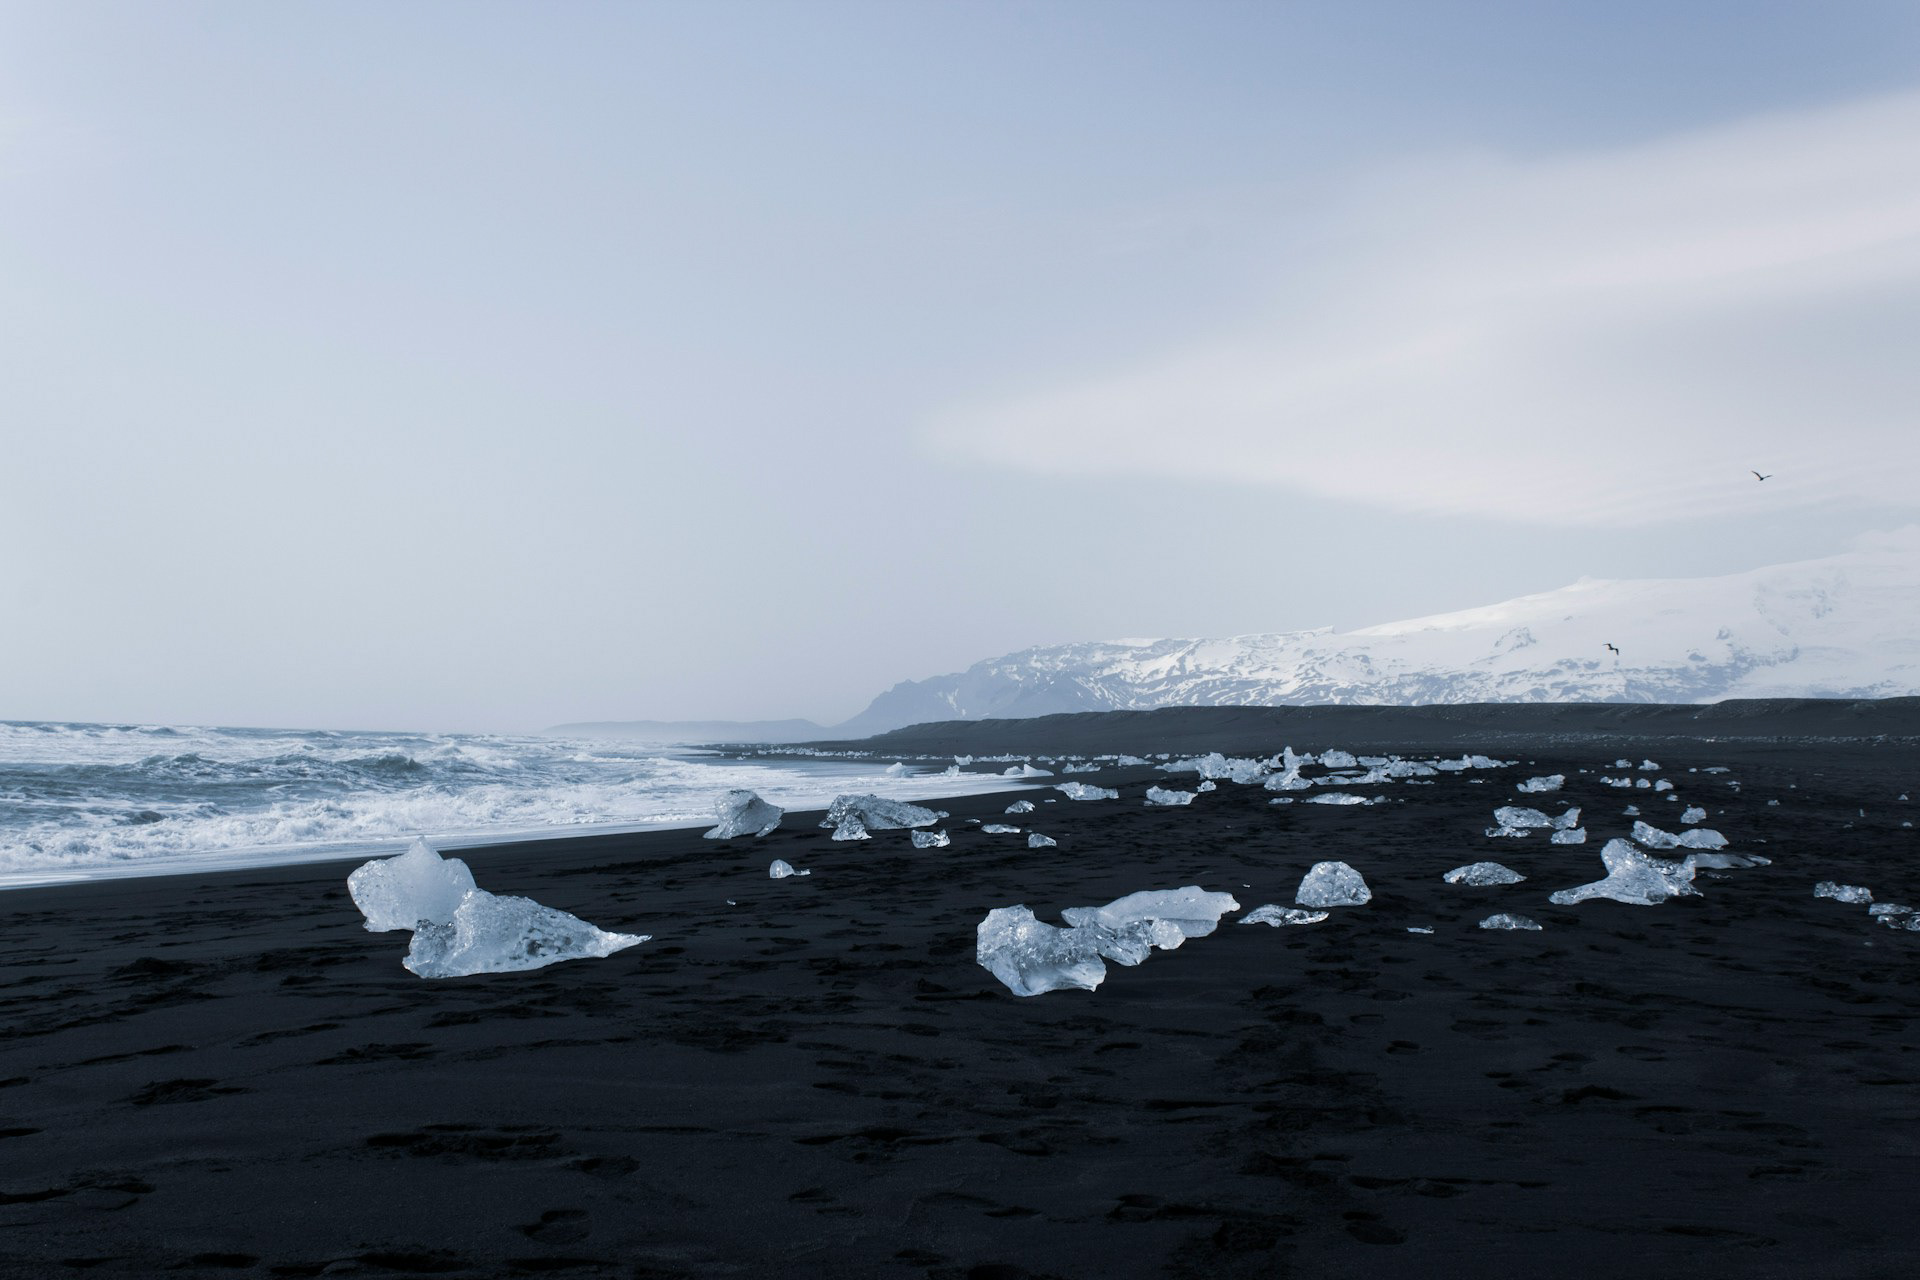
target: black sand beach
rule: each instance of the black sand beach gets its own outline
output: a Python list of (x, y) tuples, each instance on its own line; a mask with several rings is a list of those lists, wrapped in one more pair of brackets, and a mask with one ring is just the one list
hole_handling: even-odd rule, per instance
[[(1920, 905), (1920, 805), (1920, 748), (1911, 741), (1769, 736), (1706, 743), (1686, 730), (1520, 740), (1490, 724), (1476, 747), (1521, 765), (1372, 788), (1381, 806), (1269, 805), (1270, 793), (1225, 782), (1184, 810), (1142, 807), (1150, 770), (1090, 774), (1120, 801), (1046, 803), (1015, 822), (1058, 838), (1052, 850), (966, 826), (999, 816), (1013, 794), (948, 801), (953, 848), (915, 852), (903, 831), (836, 845), (803, 814), (766, 839), (707, 842), (691, 831), (531, 844), (463, 852), (484, 889), (527, 896), (652, 941), (614, 956), (524, 973), (424, 982), (400, 967), (407, 936), (364, 932), (339, 864), (6, 892), (9, 958), (0, 981), (0, 1275), (886, 1276), (1005, 1280), (1026, 1276), (1891, 1276), (1911, 1274), (1920, 1165), (1920, 939), (1811, 892), (1823, 878), (1869, 886), (1878, 899)], [(1352, 862), (1376, 896), (1318, 926), (1277, 929), (1233, 923), (1083, 991), (1016, 999), (974, 962), (974, 926), (990, 908), (1026, 902), (1043, 918), (1140, 889), (1199, 884), (1253, 906), (1290, 902), (1302, 872), (1323, 858)], [(1701, 874), (1702, 896), (1644, 908), (1603, 901), (1555, 908), (1546, 894), (1600, 877), (1599, 846), (1628, 832), (1627, 803), (1670, 830), (1687, 802), (1765, 867)], [(1519, 780), (1557, 771), (1586, 815), (1587, 846), (1482, 835)], [(1617, 755), (1657, 758), (1681, 801), (1601, 786)], [(1485, 858), (1530, 876), (1502, 889), (1445, 886), (1443, 871)], [(1534, 916), (1542, 933), (1482, 932), (1476, 921), (1501, 909)], [(1088, 726), (1078, 749), (1151, 749)], [(1384, 746), (1327, 731), (1292, 746)], [(814, 874), (769, 881), (775, 856)], [(1219, 733), (1194, 747), (1253, 748)]]

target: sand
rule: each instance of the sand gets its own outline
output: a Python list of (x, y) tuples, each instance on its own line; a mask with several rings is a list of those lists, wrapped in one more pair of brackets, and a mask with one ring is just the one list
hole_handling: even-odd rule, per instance
[[(400, 968), (406, 935), (366, 933), (344, 891), (345, 864), (5, 892), (8, 962), (0, 977), (0, 1275), (891, 1276), (936, 1277), (1527, 1275), (1894, 1276), (1911, 1271), (1913, 1189), (1920, 1184), (1920, 934), (1895, 933), (1810, 890), (1829, 877), (1920, 906), (1920, 803), (1920, 749), (1900, 743), (1682, 743), (1658, 751), (1681, 803), (1599, 786), (1621, 743), (1543, 744), (1514, 769), (1364, 789), (1394, 801), (1377, 807), (1270, 806), (1268, 792), (1224, 782), (1187, 810), (1143, 807), (1147, 770), (1091, 776), (1123, 799), (1049, 804), (1014, 822), (1059, 839), (1039, 852), (961, 821), (999, 816), (1011, 794), (951, 800), (953, 848), (918, 853), (902, 831), (837, 845), (802, 817), (767, 839), (709, 843), (686, 831), (501, 847), (466, 854), (480, 881), (654, 940), (617, 956), (518, 974), (425, 983)], [(1290, 902), (1301, 873), (1319, 859), (1346, 859), (1372, 883), (1374, 901), (1313, 927), (1236, 926), (1111, 975), (1100, 990), (1016, 999), (974, 963), (974, 926), (989, 908), (1025, 902), (1044, 918), (1137, 889), (1198, 884), (1255, 905)], [(1547, 892), (1599, 877), (1598, 844), (1630, 827), (1627, 802), (1671, 830), (1686, 802), (1769, 867), (1702, 875), (1703, 896), (1645, 909), (1606, 902), (1551, 907)], [(1483, 836), (1496, 804), (1561, 799), (1585, 806), (1594, 843), (1570, 847)], [(1499, 889), (1445, 886), (1442, 872), (1486, 858), (1530, 877)], [(1501, 909), (1532, 915), (1542, 933), (1489, 933), (1474, 922)], [(1517, 797), (1514, 782), (1551, 771), (1570, 775), (1562, 796)], [(775, 856), (814, 874), (768, 881)]]

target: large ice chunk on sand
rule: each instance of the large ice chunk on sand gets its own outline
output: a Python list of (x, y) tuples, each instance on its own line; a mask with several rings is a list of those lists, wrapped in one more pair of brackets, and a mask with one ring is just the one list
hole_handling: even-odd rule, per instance
[(845, 794), (836, 796), (819, 826), (824, 827), (839, 827), (847, 817), (856, 817), (864, 830), (873, 831), (927, 827), (947, 816), (945, 812), (869, 794)]
[(1813, 896), (1833, 899), (1844, 903), (1855, 904), (1867, 904), (1874, 901), (1870, 890), (1862, 886), (1843, 884), (1832, 881), (1821, 881), (1815, 887)]
[(1512, 884), (1524, 881), (1526, 877), (1497, 862), (1483, 861), (1458, 867), (1444, 874), (1443, 879), (1446, 883), (1478, 887)]
[(769, 878), (774, 879), (779, 879), (797, 875), (803, 876), (810, 875), (810, 870), (797, 870), (789, 863), (782, 859), (776, 859), (771, 862), (769, 869)]
[(420, 839), (399, 856), (369, 861), (350, 874), (347, 881), (352, 900), (363, 913), (367, 931), (415, 930), (422, 921), (445, 924), (451, 922), (462, 899), (476, 887), (472, 874), (463, 860), (443, 858)]
[(1697, 828), (1678, 834), (1671, 833), (1652, 826), (1644, 821), (1635, 821), (1632, 831), (1632, 839), (1647, 848), (1656, 849), (1688, 848), (1693, 849), (1722, 849), (1728, 844), (1725, 837), (1715, 829)]
[(1066, 987), (1094, 990), (1105, 977), (1104, 959), (1130, 966), (1140, 963), (1155, 949), (1176, 949), (1188, 938), (1213, 933), (1220, 916), (1240, 905), (1229, 895), (1188, 886), (1182, 889), (1138, 892), (1101, 907), (1070, 908), (1062, 913), (1070, 928), (1060, 929), (1037, 920), (1026, 906), (995, 909), (977, 927), (976, 959), (1016, 995), (1028, 996)]
[(944, 830), (934, 831), (914, 830), (909, 834), (913, 845), (917, 849), (923, 849), (949, 847), (951, 842), (948, 833)]
[(1330, 917), (1327, 911), (1310, 911), (1293, 907), (1283, 907), (1276, 904), (1266, 904), (1241, 917), (1240, 924), (1264, 924), (1274, 927), (1320, 923)]
[(1556, 774), (1526, 779), (1517, 786), (1517, 790), (1524, 793), (1538, 793), (1557, 792), (1563, 787), (1565, 780), (1564, 775)]
[(782, 809), (769, 803), (747, 788), (724, 791), (715, 804), (715, 813), (719, 825), (705, 833), (705, 839), (729, 839), (742, 835), (766, 836), (779, 827), (783, 814)]
[[(1097, 926), (1117, 931), (1140, 921), (1165, 921), (1178, 928), (1181, 940), (1213, 934), (1222, 915), (1239, 909), (1239, 904), (1230, 893), (1205, 891), (1197, 886), (1186, 886), (1178, 889), (1138, 891), (1100, 907), (1071, 908), (1062, 912), (1062, 918), (1074, 926)], [(1168, 949), (1180, 945), (1174, 941)]]
[(1362, 876), (1347, 863), (1336, 861), (1324, 861), (1314, 865), (1303, 878), (1296, 895), (1296, 904), (1311, 908), (1362, 905), (1370, 901), (1371, 893)]
[(1503, 828), (1519, 831), (1535, 829), (1550, 829), (1556, 825), (1553, 819), (1539, 809), (1516, 806), (1503, 806), (1495, 810), (1495, 821)]
[(1170, 790), (1150, 785), (1145, 794), (1145, 802), (1150, 805), (1163, 806), (1179, 806), (1190, 805), (1198, 793)]
[(1497, 913), (1486, 918), (1479, 922), (1478, 928), (1492, 930), (1520, 930), (1539, 931), (1543, 927), (1527, 916), (1511, 913)]
[(1601, 857), (1608, 874), (1603, 880), (1552, 893), (1549, 900), (1558, 905), (1568, 905), (1598, 897), (1635, 905), (1655, 905), (1675, 896), (1698, 895), (1692, 884), (1696, 863), (1691, 856), (1683, 862), (1677, 863), (1651, 858), (1625, 839), (1612, 839), (1602, 848)]
[(1095, 785), (1073, 781), (1057, 785), (1055, 789), (1063, 793), (1070, 799), (1078, 801), (1085, 801), (1117, 799), (1119, 794), (1117, 789), (1099, 787)]
[(495, 895), (477, 889), (464, 896), (448, 924), (421, 922), (403, 965), (422, 978), (440, 978), (535, 969), (570, 959), (601, 958), (648, 940), (648, 936), (606, 932), (569, 914), (522, 897)]

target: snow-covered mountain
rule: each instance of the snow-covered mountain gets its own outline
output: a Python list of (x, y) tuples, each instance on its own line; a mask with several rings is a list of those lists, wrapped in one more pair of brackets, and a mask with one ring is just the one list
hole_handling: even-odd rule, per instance
[(1881, 697), (1920, 694), (1920, 525), (1870, 536), (1842, 555), (1707, 579), (1581, 580), (1564, 588), (1480, 608), (1338, 633), (1330, 629), (1209, 639), (1126, 640), (1033, 648), (978, 663), (964, 672), (896, 685), (838, 731), (865, 735), (919, 722), (1182, 705), (1418, 704), (1480, 702), (1710, 702), (1732, 697)]

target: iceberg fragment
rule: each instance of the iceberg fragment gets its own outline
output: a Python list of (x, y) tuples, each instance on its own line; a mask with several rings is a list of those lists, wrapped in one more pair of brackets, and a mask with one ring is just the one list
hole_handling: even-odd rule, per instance
[(1284, 907), (1274, 904), (1268, 904), (1257, 908), (1241, 918), (1240, 925), (1264, 924), (1274, 927), (1320, 923), (1329, 918), (1329, 911), (1311, 911), (1294, 907)]
[(415, 840), (405, 852), (394, 857), (369, 861), (350, 874), (347, 881), (351, 899), (362, 912), (367, 931), (415, 930), (421, 921), (450, 923), (462, 898), (477, 887), (472, 874), (463, 860), (443, 858), (422, 840)]
[(1817, 883), (1813, 892), (1815, 897), (1833, 899), (1848, 904), (1867, 904), (1873, 901), (1871, 892), (1865, 887), (1855, 885), (1841, 884), (1830, 880)]
[[(840, 827), (850, 818), (854, 818), (863, 832), (923, 827), (930, 826), (948, 815), (944, 812), (870, 794), (843, 794), (835, 797), (819, 826), (824, 827)], [(862, 838), (859, 836), (841, 837), (836, 833), (835, 838)]]
[(1362, 796), (1343, 792), (1324, 792), (1304, 799), (1301, 803), (1333, 805), (1370, 805), (1384, 800), (1383, 796), (1370, 799)]
[(722, 793), (715, 803), (714, 811), (719, 824), (704, 834), (705, 839), (729, 839), (742, 835), (766, 836), (779, 827), (783, 814), (782, 809), (769, 803), (749, 789), (732, 789)]
[(1170, 790), (1150, 785), (1145, 794), (1145, 802), (1150, 805), (1167, 806), (1179, 806), (1190, 805), (1198, 793)]
[(774, 859), (769, 866), (769, 879), (780, 879), (798, 875), (803, 876), (810, 875), (810, 870), (797, 870), (789, 863), (783, 859)]
[(1683, 825), (1691, 825), (1704, 821), (1708, 814), (1704, 807), (1690, 806), (1683, 813), (1680, 820)]
[(1560, 791), (1565, 781), (1564, 775), (1556, 774), (1546, 776), (1530, 778), (1519, 784), (1517, 790), (1524, 793), (1543, 793)]
[(870, 840), (874, 838), (867, 834), (867, 824), (860, 820), (860, 814), (851, 813), (840, 820), (840, 825), (833, 829), (833, 839), (838, 840)]
[(1719, 831), (1705, 828), (1698, 828), (1677, 834), (1667, 832), (1642, 821), (1635, 821), (1632, 831), (1632, 839), (1647, 848), (1656, 849), (1688, 848), (1693, 849), (1722, 849), (1729, 843)]
[(1018, 834), (1022, 831), (1020, 827), (1002, 823), (988, 823), (981, 826), (981, 832), (988, 834)]
[(1456, 868), (1444, 874), (1443, 879), (1446, 883), (1479, 887), (1511, 884), (1523, 881), (1526, 877), (1497, 862), (1481, 861)]
[(1550, 837), (1551, 843), (1564, 845), (1583, 844), (1587, 841), (1587, 830), (1583, 827), (1572, 827), (1553, 831)]
[(1303, 878), (1296, 895), (1296, 904), (1311, 908), (1362, 905), (1370, 901), (1372, 895), (1362, 876), (1347, 863), (1336, 861), (1324, 861), (1314, 865)]
[(1031, 849), (1057, 846), (1057, 840), (1037, 832), (1029, 832), (1027, 846)]
[(1486, 918), (1479, 922), (1479, 928), (1493, 930), (1521, 930), (1540, 931), (1542, 926), (1527, 916), (1511, 913), (1497, 913)]
[(1038, 777), (1053, 776), (1051, 771), (1038, 768), (1029, 763), (1010, 766), (1003, 771), (1003, 776), (1014, 777)]
[(1331, 750), (1320, 753), (1319, 762), (1323, 768), (1348, 768), (1357, 766), (1359, 762), (1353, 754), (1343, 750)]
[(1070, 908), (1061, 914), (1070, 927), (1063, 929), (1040, 922), (1025, 905), (995, 909), (976, 928), (976, 960), (1018, 996), (1029, 996), (1067, 987), (1094, 990), (1106, 976), (1104, 959), (1129, 966), (1138, 964), (1156, 949), (1176, 949), (1187, 939), (1213, 933), (1220, 916), (1240, 906), (1228, 893), (1209, 893), (1191, 885), (1181, 889), (1134, 893), (1100, 908)]
[(911, 768), (902, 762), (896, 761), (885, 768), (883, 772), (887, 777), (902, 777), (911, 773)]
[(1170, 924), (1179, 931), (1180, 940), (1158, 945), (1166, 949), (1176, 948), (1186, 939), (1207, 936), (1214, 932), (1222, 915), (1239, 910), (1239, 904), (1230, 893), (1205, 891), (1196, 885), (1177, 889), (1139, 891), (1115, 900), (1103, 907), (1070, 908), (1062, 912), (1062, 918), (1076, 927), (1098, 927), (1118, 932), (1138, 923), (1154, 921)]
[(1552, 893), (1549, 900), (1556, 905), (1570, 905), (1592, 898), (1606, 898), (1634, 905), (1656, 905), (1672, 897), (1699, 894), (1692, 884), (1696, 864), (1692, 856), (1680, 863), (1653, 859), (1625, 839), (1612, 839), (1602, 848), (1601, 859), (1609, 874), (1603, 880)]
[(1869, 915), (1873, 917), (1907, 915), (1914, 914), (1914, 908), (1889, 902), (1873, 903), (1869, 908)]
[(915, 849), (923, 849), (949, 847), (951, 843), (949, 835), (945, 830), (931, 831), (915, 829), (909, 834)]
[(1013, 803), (1003, 811), (1007, 814), (1022, 814), (1035, 812), (1035, 804), (1029, 800), (1021, 800)]
[(1056, 785), (1055, 789), (1063, 793), (1070, 799), (1078, 801), (1112, 800), (1119, 797), (1118, 789), (1100, 787), (1095, 785), (1075, 781)]
[(1495, 819), (1503, 827), (1519, 830), (1541, 829), (1552, 828), (1556, 825), (1555, 821), (1541, 810), (1516, 806), (1504, 806), (1495, 810)]

